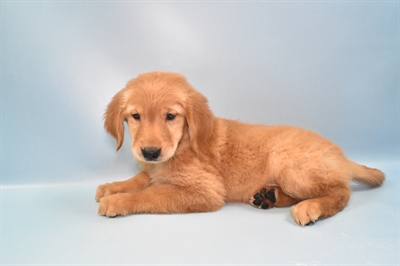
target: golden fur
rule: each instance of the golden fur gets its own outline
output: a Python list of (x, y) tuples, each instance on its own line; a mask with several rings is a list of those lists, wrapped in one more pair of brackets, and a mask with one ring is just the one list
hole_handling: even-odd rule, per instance
[(310, 131), (288, 126), (272, 126), (248, 124), (236, 121), (215, 117), (208, 107), (207, 99), (189, 85), (181, 74), (162, 72), (151, 72), (140, 75), (114, 96), (105, 113), (105, 128), (117, 141), (117, 150), (122, 146), (124, 134), (124, 122), (127, 122), (132, 139), (131, 150), (142, 169), (140, 173), (128, 180), (99, 186), (96, 193), (96, 200), (100, 202), (98, 213), (109, 217), (138, 213), (176, 213), (217, 211), (227, 202), (240, 202), (249, 203), (255, 193), (266, 187), (275, 187), (276, 207), (288, 206), (297, 203), (292, 209), (292, 214), (295, 221), (303, 226), (320, 218), (332, 216), (344, 208), (350, 197), (349, 183), (353, 180), (375, 186), (380, 185), (384, 180), (384, 174), (378, 170), (359, 165), (347, 159), (335, 144)]

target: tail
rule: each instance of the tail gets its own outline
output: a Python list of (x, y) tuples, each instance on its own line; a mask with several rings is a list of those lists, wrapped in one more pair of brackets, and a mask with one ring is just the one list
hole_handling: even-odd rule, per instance
[(353, 181), (362, 183), (373, 186), (378, 186), (382, 184), (384, 182), (385, 178), (385, 174), (381, 171), (377, 169), (367, 167), (363, 165), (358, 164), (354, 162), (351, 162), (351, 165), (353, 173)]

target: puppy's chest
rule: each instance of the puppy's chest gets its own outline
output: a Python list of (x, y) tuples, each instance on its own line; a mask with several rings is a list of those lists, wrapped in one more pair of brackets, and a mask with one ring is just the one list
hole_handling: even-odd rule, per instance
[(179, 179), (175, 176), (173, 172), (169, 171), (171, 170), (167, 168), (162, 168), (150, 173), (148, 173), (150, 177), (151, 181), (151, 184), (155, 186), (160, 185), (176, 184), (175, 185), (179, 184)]
[(159, 185), (163, 185), (170, 184), (171, 182), (171, 177), (167, 175), (163, 174), (159, 172), (155, 173), (152, 173), (149, 175), (151, 180), (151, 184), (155, 186)]

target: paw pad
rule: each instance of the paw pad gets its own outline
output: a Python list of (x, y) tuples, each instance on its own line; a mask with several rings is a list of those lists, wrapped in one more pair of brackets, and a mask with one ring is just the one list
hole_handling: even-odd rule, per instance
[(257, 208), (266, 209), (272, 208), (276, 202), (275, 191), (275, 189), (271, 188), (273, 189), (262, 188), (261, 190), (254, 195), (253, 196), (250, 200), (250, 204), (255, 207)]

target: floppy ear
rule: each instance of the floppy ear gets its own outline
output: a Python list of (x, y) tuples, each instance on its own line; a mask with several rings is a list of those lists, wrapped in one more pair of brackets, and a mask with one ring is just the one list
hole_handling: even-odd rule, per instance
[(116, 149), (118, 151), (123, 143), (124, 135), (124, 130), (123, 101), (123, 90), (122, 90), (116, 94), (111, 101), (107, 107), (106, 111), (104, 115), (104, 126), (106, 131), (110, 134), (117, 140), (117, 144)]
[(186, 117), (189, 129), (190, 144), (193, 150), (198, 153), (201, 147), (211, 138), (214, 128), (214, 116), (209, 107), (207, 98), (198, 92), (193, 89), (191, 89), (188, 96), (186, 100)]

